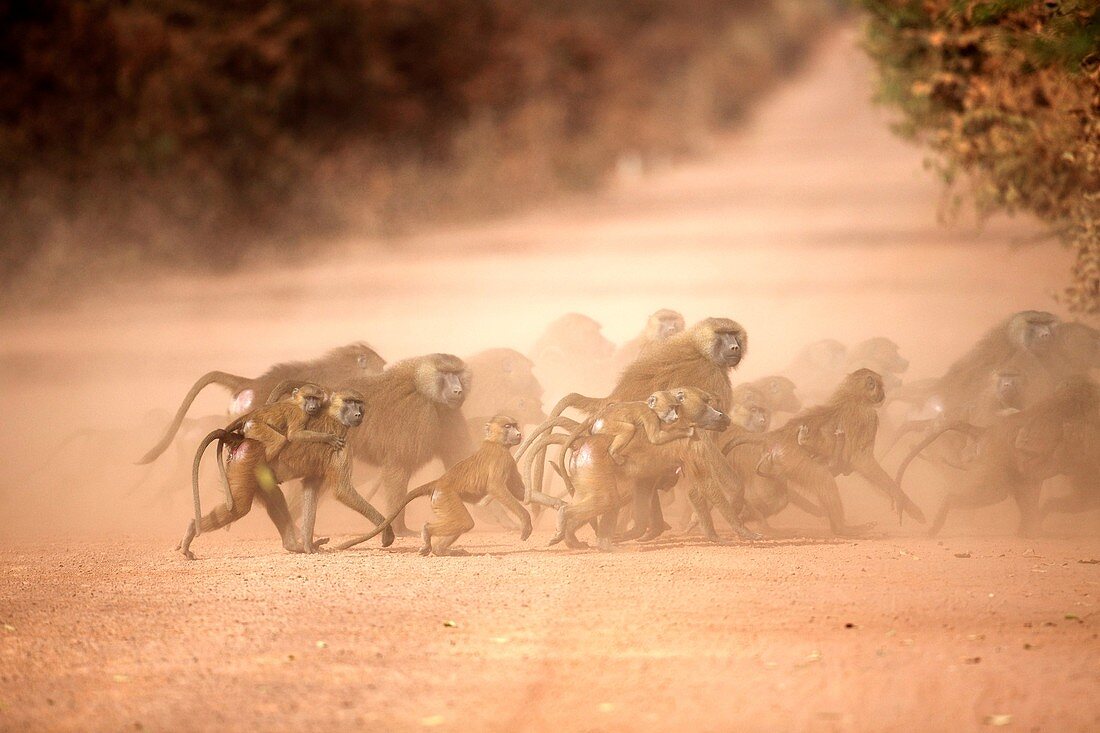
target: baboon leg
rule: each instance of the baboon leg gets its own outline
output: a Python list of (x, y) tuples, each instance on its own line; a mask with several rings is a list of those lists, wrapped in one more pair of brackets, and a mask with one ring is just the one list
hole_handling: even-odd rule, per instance
[(449, 535), (447, 536), (441, 536), (436, 538), (433, 552), (437, 556), (466, 556), (470, 554), (469, 552), (460, 548), (452, 548), (451, 545), (458, 539), (460, 535)]
[(887, 495), (896, 506), (900, 505), (899, 512), (903, 511), (915, 520), (922, 524), (927, 522), (925, 515), (875, 459), (872, 454), (868, 453), (858, 454), (852, 457), (852, 467), (875, 487)]
[(815, 517), (823, 518), (827, 515), (820, 506), (804, 496), (799, 492), (788, 487), (786, 489), (790, 504)]
[(660, 493), (674, 488), (678, 482), (678, 475), (674, 472), (669, 475), (655, 480), (649, 506), (650, 516), (647, 530), (638, 540), (643, 541), (652, 541), (660, 536), (672, 527), (665, 521)]
[(513, 515), (520, 524), (521, 540), (526, 540), (532, 532), (532, 519), (525, 507), (511, 494), (506, 485), (490, 485), (488, 489), (488, 495)]
[[(245, 441), (235, 450), (227, 472), (227, 480), (233, 501), (232, 510), (224, 501), (201, 518), (200, 527), (202, 532), (209, 532), (228, 525), (246, 515), (250, 510), (254, 497), (261, 488), (256, 470), (259, 465), (263, 465), (263, 446), (255, 441)], [(188, 559), (195, 559), (190, 547), (196, 533), (194, 520), (190, 520), (183, 538), (177, 548)]]
[(715, 530), (711, 513), (711, 509), (699, 489), (693, 484), (688, 491), (688, 497), (693, 507), (701, 529), (705, 538), (713, 542), (720, 542), (720, 538), (717, 534)]
[(856, 537), (861, 536), (874, 526), (873, 522), (861, 525), (850, 525), (846, 523), (843, 507), (836, 482), (830, 473), (823, 467), (816, 465), (812, 468), (812, 472), (807, 478), (808, 482), (805, 488), (816, 495), (829, 521), (831, 531), (837, 536)]
[[(363, 497), (357, 491), (353, 485), (347, 480), (342, 480), (335, 483), (334, 496), (344, 505), (360, 514), (377, 527), (385, 521), (384, 517)], [(382, 547), (388, 547), (393, 543), (395, 536), (392, 527), (388, 527), (382, 531), (381, 540)]]
[(427, 539), (432, 552), (438, 556), (453, 554), (463, 554), (449, 548), (459, 536), (473, 529), (474, 521), (462, 500), (456, 492), (446, 489), (437, 489), (432, 493), (431, 502), (432, 518), (425, 526), (421, 533), (422, 540)]
[(314, 535), (319, 488), (319, 482), (312, 478), (303, 481), (302, 488), (302, 537), (303, 551), (307, 554), (314, 554), (318, 549), (314, 541)]
[(735, 510), (723, 491), (710, 481), (706, 481), (702, 488), (709, 505), (717, 507), (722, 516), (736, 533), (743, 539), (761, 539), (760, 535), (744, 526), (739, 515), (741, 507)]
[(1020, 512), (1020, 519), (1017, 534), (1023, 537), (1033, 537), (1038, 533), (1039, 523), (1038, 508), (1042, 482), (1020, 485), (1014, 493)]
[(942, 528), (950, 511), (959, 508), (979, 508), (995, 504), (1007, 498), (1008, 492), (998, 480), (986, 480), (981, 483), (974, 485), (969, 492), (947, 494), (944, 499), (928, 531), (929, 536), (936, 536)]
[(617, 506), (599, 516), (599, 521), (597, 533), (597, 547), (602, 552), (608, 552), (612, 551), (612, 540), (617, 522), (617, 518), (619, 510)]
[(430, 555), (432, 547), (432, 539), (430, 527), (430, 523), (426, 522), (423, 526), (421, 532), (421, 546), (418, 551), (420, 555), (425, 556)]
[(636, 427), (631, 423), (627, 422), (613, 421), (606, 427), (604, 432), (613, 433), (614, 436), (608, 449), (608, 453), (616, 464), (621, 465), (625, 462), (625, 458), (620, 455), (633, 439), (636, 432)]
[(261, 488), (256, 494), (256, 498), (265, 509), (270, 519), (279, 531), (285, 549), (292, 552), (302, 552), (303, 548), (296, 531), (285, 496), (280, 488), (277, 486), (272, 489)]
[(638, 539), (644, 535), (650, 528), (650, 524), (653, 513), (652, 508), (652, 503), (657, 497), (655, 480), (644, 480), (635, 484), (633, 495), (633, 510), (634, 522), (632, 527), (615, 539), (620, 542)]
[[(383, 495), (386, 503), (387, 511), (393, 511), (405, 497), (411, 475), (410, 471), (399, 465), (390, 464), (383, 466), (381, 479)], [(405, 522), (405, 511), (403, 507), (391, 525), (393, 531), (396, 536), (415, 536), (413, 532), (408, 529)]]

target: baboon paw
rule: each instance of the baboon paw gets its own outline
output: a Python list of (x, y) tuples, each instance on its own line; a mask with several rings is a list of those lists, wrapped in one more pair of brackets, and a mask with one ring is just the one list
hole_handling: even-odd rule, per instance
[(564, 535), (559, 534), (551, 538), (548, 543), (548, 546), (552, 546), (558, 544), (564, 540)]
[(418, 549), (418, 553), (422, 556), (427, 556), (431, 554), (431, 548), (430, 543), (429, 545), (425, 545)]
[(178, 547), (176, 548), (185, 559), (192, 561), (196, 560), (194, 553), (189, 550), (183, 550)]
[(533, 528), (531, 524), (526, 524), (522, 529), (520, 536), (521, 541), (526, 541), (530, 536), (532, 534)]
[(382, 534), (381, 546), (385, 548), (391, 546), (395, 540), (395, 534), (391, 528), (387, 528)]

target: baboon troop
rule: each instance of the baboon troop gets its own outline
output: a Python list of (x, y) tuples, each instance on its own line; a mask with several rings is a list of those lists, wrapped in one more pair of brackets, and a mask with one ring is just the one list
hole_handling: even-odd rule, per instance
[[(195, 381), (161, 438), (139, 462), (150, 463), (171, 445), (195, 397), (208, 384), (224, 385), (233, 395), (226, 419), (198, 443), (192, 466), (193, 516), (177, 549), (189, 559), (194, 538), (245, 517), (255, 500), (263, 505), (287, 551), (308, 554), (326, 549), (327, 539), (315, 537), (318, 501), (330, 495), (368, 521), (371, 531), (334, 546), (344, 550), (380, 535), (385, 548), (398, 536), (416, 535), (421, 555), (465, 555), (453, 544), (476, 525), (467, 505), (494, 502), (496, 517), (528, 539), (541, 509), (550, 508), (555, 529), (548, 542), (579, 550), (590, 546), (580, 535), (590, 524), (600, 551), (624, 542), (654, 540), (670, 530), (665, 508), (679, 504), (685, 532), (699, 531), (709, 541), (751, 541), (784, 533), (769, 523), (791, 506), (823, 531), (845, 537), (864, 537), (877, 523), (850, 524), (842, 499), (841, 482), (872, 487), (901, 522), (927, 523), (919, 504), (901, 488), (914, 462), (946, 476), (948, 487), (926, 531), (938, 534), (957, 508), (977, 509), (1011, 497), (1020, 510), (1020, 534), (1037, 534), (1055, 517), (1100, 507), (1100, 331), (1041, 311), (1022, 311), (1006, 317), (936, 378), (905, 381), (910, 365), (896, 341), (874, 336), (849, 347), (831, 338), (811, 343), (796, 355), (783, 373), (733, 382), (747, 355), (747, 330), (733, 319), (711, 316), (686, 327), (682, 314), (664, 308), (648, 316), (639, 335), (616, 350), (594, 319), (571, 313), (552, 323), (528, 356), (509, 348), (486, 349), (466, 359), (438, 352), (389, 364), (364, 342), (337, 348), (316, 361), (279, 363), (254, 380), (214, 371)], [(204, 514), (200, 502), (200, 466), (210, 445), (215, 445), (223, 502)], [(415, 534), (406, 526), (406, 508), (419, 497), (427, 498), (428, 519)], [(301, 520), (297, 525), (283, 490), (289, 481), (300, 481)], [(546, 413), (543, 375), (553, 372), (555, 405)], [(409, 492), (409, 483), (417, 471), (436, 471), (438, 477)], [(362, 468), (372, 473), (370, 490), (360, 493), (352, 477)], [(606, 378), (605, 397), (590, 388)], [(369, 503), (378, 494), (382, 512)]]

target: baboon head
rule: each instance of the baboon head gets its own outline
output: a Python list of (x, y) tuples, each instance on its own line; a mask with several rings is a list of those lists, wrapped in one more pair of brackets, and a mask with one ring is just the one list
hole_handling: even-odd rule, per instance
[(485, 440), (496, 442), (508, 447), (515, 446), (522, 442), (522, 434), (515, 419), (504, 415), (497, 415), (485, 424)]
[(883, 337), (873, 337), (853, 346), (849, 353), (849, 362), (852, 366), (873, 368), (881, 374), (903, 374), (909, 367), (909, 361), (901, 356), (899, 347), (893, 340)]
[(456, 356), (447, 354), (433, 354), (421, 358), (416, 368), (416, 384), (419, 392), (434, 402), (453, 409), (459, 409), (465, 400), (470, 387), (470, 375), (464, 362)]
[(736, 367), (744, 356), (747, 349), (747, 334), (744, 328), (731, 319), (713, 317), (705, 319), (694, 325), (684, 335), (691, 339), (699, 351), (717, 365), (728, 368)]
[(783, 376), (769, 376), (753, 382), (753, 386), (761, 392), (772, 411), (794, 413), (801, 409), (802, 403), (796, 394), (796, 387), (793, 381)]
[(655, 412), (661, 421), (665, 423), (672, 423), (679, 419), (679, 401), (672, 391), (665, 390), (653, 393), (647, 400), (648, 407)]
[(327, 396), (325, 390), (316, 384), (307, 383), (293, 389), (292, 393), (292, 399), (297, 402), (302, 409), (308, 416), (312, 417), (320, 413), (324, 406)]
[(875, 405), (881, 404), (885, 398), (885, 389), (882, 377), (876, 372), (870, 369), (862, 368), (853, 372), (847, 376), (834, 396), (834, 401), (844, 401), (853, 400)]
[(559, 352), (567, 358), (581, 358), (602, 360), (610, 358), (616, 347), (602, 334), (602, 325), (589, 317), (578, 313), (568, 313), (549, 325), (546, 332), (540, 339), (540, 343)]
[(644, 336), (647, 341), (662, 341), (678, 333), (682, 332), (685, 328), (685, 322), (683, 316), (674, 310), (666, 309), (660, 309), (649, 316)]
[(383, 371), (386, 361), (372, 348), (364, 342), (355, 342), (350, 344), (333, 349), (324, 357), (336, 364), (347, 365), (353, 370), (357, 370), (359, 376), (379, 374)]
[(1022, 311), (1015, 314), (1009, 319), (1008, 328), (1009, 337), (1013, 344), (1020, 348), (1039, 353), (1043, 352), (1049, 348), (1054, 339), (1054, 335), (1059, 323), (1059, 318), (1053, 314), (1037, 311)]
[(771, 412), (766, 406), (758, 404), (748, 404), (737, 408), (738, 418), (737, 422), (745, 429), (750, 432), (756, 433), (765, 432), (770, 425)]
[(328, 410), (330, 415), (348, 428), (358, 427), (362, 423), (364, 416), (364, 399), (362, 394), (356, 390), (344, 389), (333, 392), (329, 400)]
[(680, 410), (684, 420), (690, 424), (701, 429), (720, 432), (725, 430), (730, 426), (731, 421), (728, 415), (717, 408), (718, 401), (714, 396), (700, 389), (692, 387), (681, 387), (669, 391), (673, 394), (680, 405)]

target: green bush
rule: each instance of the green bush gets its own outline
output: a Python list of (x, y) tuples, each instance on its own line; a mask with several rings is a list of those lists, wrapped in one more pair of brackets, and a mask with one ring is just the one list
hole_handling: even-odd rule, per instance
[(1013, 0), (861, 0), (869, 15), (864, 45), (880, 71), (879, 99), (903, 112), (897, 131), (932, 148), (934, 165), (950, 185), (968, 181), (980, 212), (1026, 210), (1051, 226), (1053, 232), (1077, 254), (1070, 284), (1063, 295), (1072, 310), (1094, 314), (1100, 312), (1100, 3), (1095, 0), (1048, 2)]

